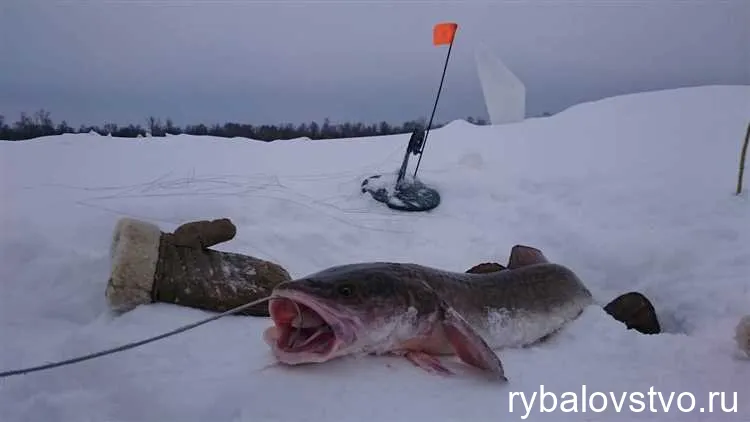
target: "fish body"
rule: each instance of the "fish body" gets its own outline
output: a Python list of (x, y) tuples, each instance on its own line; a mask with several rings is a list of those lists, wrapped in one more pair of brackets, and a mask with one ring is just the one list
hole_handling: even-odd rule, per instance
[(396, 354), (404, 356), (418, 366), (429, 371), (451, 373), (439, 362), (438, 355), (456, 355), (467, 364), (486, 371), (497, 379), (506, 380), (502, 364), (494, 350), (531, 344), (553, 333), (575, 318), (593, 301), (589, 291), (571, 270), (561, 265), (547, 262), (534, 262), (496, 272), (481, 274), (451, 272), (416, 264), (385, 262), (339, 265), (299, 279), (281, 283), (274, 290), (268, 309), (275, 325), (266, 330), (264, 336), (279, 361), (291, 365), (327, 361), (344, 355), (361, 354)]

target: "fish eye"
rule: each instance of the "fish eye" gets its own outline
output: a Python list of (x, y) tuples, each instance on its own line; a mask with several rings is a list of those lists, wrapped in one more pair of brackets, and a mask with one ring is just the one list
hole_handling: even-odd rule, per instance
[(342, 296), (347, 297), (351, 296), (353, 293), (353, 287), (349, 284), (341, 284), (343, 285), (339, 285), (337, 289), (339, 294)]

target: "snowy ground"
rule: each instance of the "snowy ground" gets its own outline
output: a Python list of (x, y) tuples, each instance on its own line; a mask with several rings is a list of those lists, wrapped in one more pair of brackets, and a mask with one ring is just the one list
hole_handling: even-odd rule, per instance
[[(350, 358), (310, 367), (276, 368), (260, 333), (270, 323), (263, 318), (229, 317), (144, 347), (62, 368), (0, 380), (0, 421), (418, 421), (515, 421), (631, 421), (750, 420), (750, 361), (737, 358), (732, 337), (737, 319), (750, 312), (750, 200), (734, 194), (741, 141), (750, 116), (750, 87), (705, 87), (624, 96), (576, 106), (556, 116), (502, 127), (476, 127), (460, 120), (430, 134), (420, 172), (423, 181), (440, 189), (444, 201), (433, 213), (411, 214), (392, 211), (358, 191), (364, 177), (398, 169), (408, 135), (354, 140), (261, 142), (184, 136), (135, 140), (86, 135), (69, 135), (0, 145), (0, 371), (63, 359), (144, 338), (202, 318), (209, 313), (163, 304), (144, 306), (117, 318), (109, 314), (103, 296), (109, 268), (108, 251), (112, 230), (119, 216), (130, 216), (154, 222), (167, 232), (186, 221), (230, 217), (239, 228), (235, 239), (216, 248), (276, 261), (297, 277), (337, 264), (378, 260), (412, 262), (460, 271), (484, 261), (505, 262), (512, 244), (536, 245), (552, 260), (574, 268), (603, 305), (621, 293), (637, 289), (652, 299), (666, 333), (649, 337), (627, 330), (594, 305), (550, 342), (526, 350), (499, 350), (510, 383), (492, 384), (467, 371), (449, 379), (425, 373), (400, 358)], [(578, 413), (541, 413), (538, 396), (529, 416), (519, 396), (510, 410), (511, 392), (539, 393), (541, 386), (563, 400), (565, 391), (579, 394)], [(583, 384), (588, 393), (607, 393), (608, 408), (601, 414), (580, 406)], [(709, 413), (709, 393), (724, 392), (730, 407), (737, 392), (736, 413), (722, 413), (720, 397), (714, 399), (714, 413)], [(680, 392), (695, 394), (694, 412), (682, 413), (677, 407)], [(616, 413), (610, 394), (628, 393), (622, 413)], [(649, 403), (649, 387), (664, 395)], [(669, 414), (662, 412), (674, 392)]]

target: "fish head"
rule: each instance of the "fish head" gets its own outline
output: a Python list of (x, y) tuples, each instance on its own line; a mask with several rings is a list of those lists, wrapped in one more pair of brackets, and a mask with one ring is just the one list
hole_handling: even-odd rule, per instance
[(343, 355), (362, 353), (388, 347), (394, 341), (394, 332), (406, 326), (404, 319), (415, 312), (409, 297), (414, 294), (407, 289), (403, 279), (385, 265), (361, 264), (352, 264), (333, 268), (302, 278), (281, 283), (274, 288), (269, 303), (269, 312), (274, 325), (266, 330), (264, 336), (279, 361), (287, 364), (316, 363), (324, 362)]

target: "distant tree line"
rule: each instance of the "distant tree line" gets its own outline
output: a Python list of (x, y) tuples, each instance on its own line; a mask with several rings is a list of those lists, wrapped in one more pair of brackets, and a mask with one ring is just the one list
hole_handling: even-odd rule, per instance
[[(423, 129), (427, 126), (424, 118), (405, 122), (399, 125), (393, 125), (384, 121), (376, 124), (354, 123), (332, 123), (326, 118), (322, 124), (315, 122), (297, 124), (265, 125), (256, 125), (228, 122), (222, 125), (216, 124), (208, 126), (204, 124), (188, 125), (183, 128), (175, 125), (171, 119), (162, 120), (150, 116), (143, 126), (130, 124), (125, 126), (109, 123), (99, 126), (89, 126), (83, 125), (76, 129), (72, 127), (65, 121), (55, 124), (46, 110), (42, 109), (31, 115), (21, 113), (19, 120), (12, 124), (6, 124), (4, 116), (0, 115), (0, 140), (15, 141), (68, 133), (88, 133), (92, 131), (105, 136), (132, 138), (152, 136), (158, 137), (181, 134), (198, 135), (207, 135), (219, 137), (242, 137), (265, 141), (306, 137), (312, 139), (349, 138), (407, 133), (419, 128)], [(479, 125), (487, 125), (486, 120), (467, 117), (466, 121)], [(433, 124), (433, 128), (440, 128), (443, 124)]]

